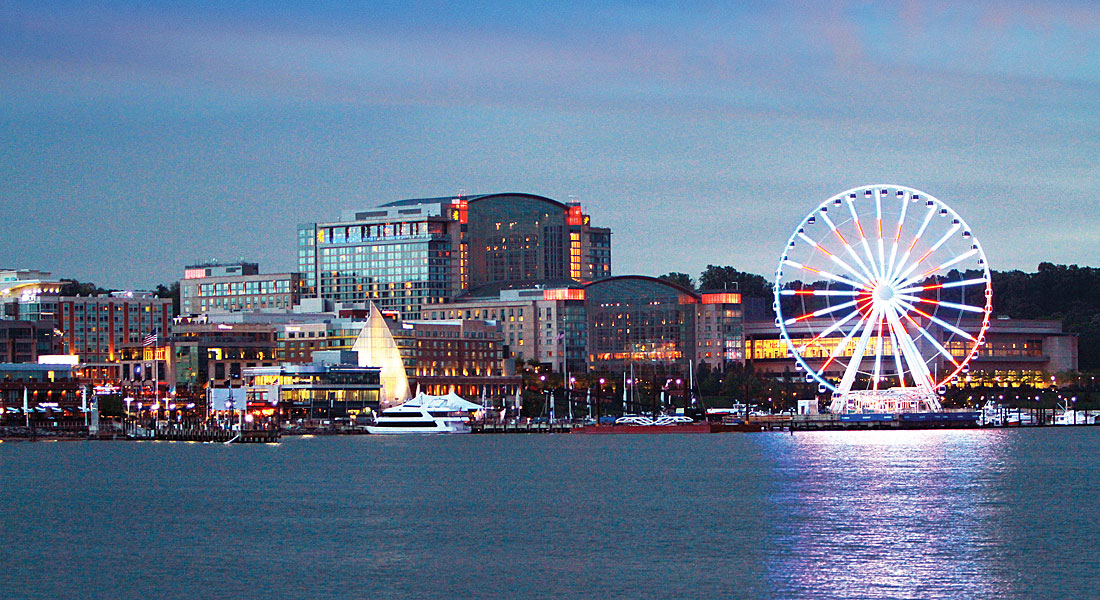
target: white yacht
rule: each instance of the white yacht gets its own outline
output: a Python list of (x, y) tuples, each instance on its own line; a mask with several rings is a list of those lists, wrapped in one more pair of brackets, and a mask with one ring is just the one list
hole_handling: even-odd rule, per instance
[(433, 396), (422, 394), (403, 404), (384, 410), (374, 423), (366, 428), (370, 434), (427, 434), (450, 433), (470, 433), (470, 420), (472, 411), (483, 410), (482, 406), (465, 400), (452, 393), (445, 396)]

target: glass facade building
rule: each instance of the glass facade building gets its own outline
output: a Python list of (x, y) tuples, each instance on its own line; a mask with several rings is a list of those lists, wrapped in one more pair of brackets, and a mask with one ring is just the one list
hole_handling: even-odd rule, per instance
[(726, 362), (743, 360), (743, 314), (740, 294), (723, 292), (699, 293), (656, 278), (640, 276), (622, 276), (598, 281), (585, 285), (585, 306), (588, 323), (588, 364), (595, 368), (623, 371), (631, 365), (657, 364), (686, 366), (707, 363), (719, 368)]
[(299, 225), (297, 242), (299, 269), (303, 275), (305, 294), (341, 302), (375, 302), (380, 309), (398, 311), (404, 319), (420, 319), (433, 305), (442, 304), (471, 289), (490, 284), (572, 279), (582, 281), (611, 276), (611, 230), (592, 226), (580, 206), (529, 194), (491, 194), (485, 195), (401, 200), (374, 209), (345, 214), (340, 221)]
[(427, 201), (418, 206), (392, 206), (346, 215), (341, 221), (300, 225), (298, 232), (299, 267), (307, 294), (340, 302), (359, 302), (372, 301), (384, 310), (395, 310), (409, 318), (417, 318), (423, 306), (445, 302), (457, 291), (453, 278), (455, 242), (450, 220), (442, 215), (442, 201)]

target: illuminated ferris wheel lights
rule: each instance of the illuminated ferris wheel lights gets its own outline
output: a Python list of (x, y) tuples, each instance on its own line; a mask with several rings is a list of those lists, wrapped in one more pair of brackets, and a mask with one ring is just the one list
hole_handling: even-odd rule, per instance
[[(834, 410), (850, 393), (858, 379), (877, 392), (885, 382), (896, 379), (898, 387), (914, 386), (931, 394), (936, 386), (952, 379), (974, 357), (991, 313), (991, 288), (984, 255), (963, 220), (939, 200), (900, 186), (851, 189), (822, 203), (804, 219), (790, 239), (776, 273), (775, 300), (778, 327), (798, 366), (835, 394)], [(942, 331), (945, 342), (955, 336), (974, 344), (960, 362), (938, 338)], [(984, 276), (959, 279), (960, 273), (952, 268), (975, 256)], [(828, 348), (832, 345), (820, 368), (810, 366), (805, 355), (810, 347)], [(971, 306), (964, 288), (985, 285), (985, 307)], [(955, 370), (937, 383), (928, 365), (938, 357)], [(793, 344), (786, 328), (795, 325), (814, 334), (811, 340)], [(965, 331), (964, 314), (982, 315), (978, 336)], [(838, 365), (842, 374), (838, 386), (823, 376), (831, 365)], [(924, 215), (909, 214), (908, 205), (923, 199), (927, 208)], [(795, 314), (782, 315), (791, 308), (780, 301), (802, 304)], [(829, 207), (847, 204), (847, 211), (828, 212)], [(938, 409), (938, 400), (925, 403), (933, 410)], [(924, 242), (926, 234), (935, 241), (930, 245)], [(786, 275), (784, 266), (798, 270)], [(959, 238), (968, 242), (959, 250)], [(931, 218), (937, 215), (948, 217), (942, 221)], [(930, 307), (927, 313), (916, 306)]]

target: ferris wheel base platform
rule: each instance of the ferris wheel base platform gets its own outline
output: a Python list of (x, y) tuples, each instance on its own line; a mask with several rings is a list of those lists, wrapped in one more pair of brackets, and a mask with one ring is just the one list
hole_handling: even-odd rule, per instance
[(851, 390), (845, 394), (834, 396), (830, 406), (830, 412), (840, 415), (851, 414), (889, 414), (912, 413), (938, 413), (943, 411), (938, 395), (923, 388), (913, 387), (896, 387), (882, 390)]
[(896, 430), (945, 429), (962, 429), (979, 428), (981, 413), (972, 411), (929, 412), (899, 413), (857, 413), (838, 415), (800, 415), (780, 421), (770, 417), (753, 417), (751, 422), (762, 426), (764, 431), (788, 430), (793, 431)]

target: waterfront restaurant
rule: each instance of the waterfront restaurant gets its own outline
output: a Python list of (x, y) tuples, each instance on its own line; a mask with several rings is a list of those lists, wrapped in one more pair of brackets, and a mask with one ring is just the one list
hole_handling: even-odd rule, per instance
[(243, 373), (249, 412), (266, 416), (277, 414), (283, 421), (341, 419), (353, 417), (361, 413), (370, 413), (378, 410), (380, 390), (380, 368), (345, 365), (301, 364), (284, 364), (279, 366), (269, 366), (246, 368)]

